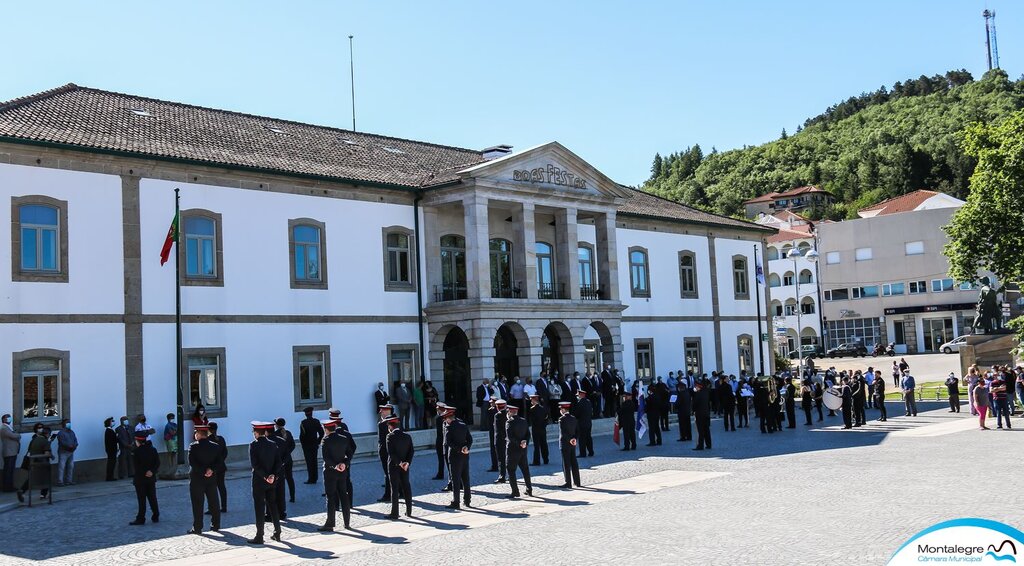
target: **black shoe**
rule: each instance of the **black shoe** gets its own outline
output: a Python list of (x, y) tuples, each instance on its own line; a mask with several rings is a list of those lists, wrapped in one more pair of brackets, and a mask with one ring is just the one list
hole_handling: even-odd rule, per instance
[(280, 531), (276, 531), (271, 535), (271, 539), (276, 541), (279, 542), (281, 541), (281, 533)]
[(287, 518), (287, 514), (283, 512), (280, 515), (280, 519), (282, 520)]
[(17, 490), (16, 494), (19, 501), (23, 503), (25, 500), (24, 496), (24, 492), (21, 490)]
[(326, 524), (321, 526), (316, 529), (320, 532), (333, 532), (335, 527), (334, 525), (333, 525)]
[(583, 486), (579, 483), (578, 483), (574, 485), (576, 486), (574, 487), (580, 488)]
[(212, 526), (210, 530), (214, 532), (219, 532), (220, 530), (220, 525), (215, 525), (217, 526)]
[(506, 483), (506, 479), (503, 477), (498, 477), (493, 483), (497, 484)]
[(690, 450), (696, 451), (700, 451), (704, 450), (704, 448), (700, 447), (695, 447)]
[(205, 511), (204, 515), (212, 515), (212, 511), (210, 510), (206, 510), (208, 511)]
[(569, 483), (565, 483), (558, 487), (565, 489), (571, 489), (572, 487), (573, 486)]
[(154, 515), (153, 517), (152, 515), (151, 521), (154, 523), (159, 523), (159, 517), (158, 515)]
[(251, 539), (247, 539), (246, 543), (253, 545), (261, 545), (265, 544), (263, 538), (259, 537), (255, 537)]
[(535, 461), (530, 464), (532, 466), (538, 466), (542, 465), (540, 463)]
[(458, 510), (460, 507), (459, 502), (455, 501), (450, 503), (446, 506), (446, 508)]
[(521, 496), (520, 495), (519, 493), (512, 493), (508, 495), (505, 497), (508, 499), (517, 499)]
[(305, 481), (304, 484), (314, 484), (317, 482), (315, 481)]
[(443, 488), (442, 488), (441, 492), (451, 492), (452, 490), (452, 486), (450, 485), (448, 485)]
[(201, 530), (197, 530), (194, 528), (193, 528), (186, 532), (188, 533), (185, 534), (192, 534), (199, 535), (201, 534)]
[(627, 451), (630, 449), (628, 448), (623, 448), (619, 451)]
[(129, 523), (129, 525), (144, 525), (145, 523), (145, 519), (135, 519), (135, 520)]
[(386, 518), (393, 521), (399, 519), (399, 515), (394, 513), (393, 513), (386, 515)]
[(220, 514), (221, 513), (223, 514), (228, 512), (227, 508), (225, 507), (220, 510)]
[(527, 488), (525, 491), (526, 496), (532, 497), (533, 495), (532, 488)]
[(290, 497), (289, 502), (291, 503), (295, 503), (295, 499), (294, 497)]
[(412, 513), (411, 509), (410, 509), (406, 511), (406, 516), (408, 517), (412, 517)]
[(546, 465), (550, 464), (549, 463), (549, 461), (548, 460), (544, 460), (543, 464)]

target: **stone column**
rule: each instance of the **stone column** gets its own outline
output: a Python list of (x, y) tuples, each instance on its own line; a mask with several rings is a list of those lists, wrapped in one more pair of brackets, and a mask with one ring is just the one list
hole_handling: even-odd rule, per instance
[(489, 231), (488, 198), (477, 195), (470, 195), (463, 200), (466, 243), (466, 262), (467, 298), (472, 299), (490, 298), (491, 294), (489, 255)]
[(580, 299), (580, 289), (578, 261), (578, 240), (577, 213), (576, 209), (559, 209), (555, 215), (556, 229), (555, 256), (556, 266), (556, 282), (561, 293), (559, 298)]
[(470, 347), (468, 353), (470, 364), (471, 391), (475, 392), (484, 379), (492, 380), (495, 376), (494, 357), (494, 331), (482, 327), (475, 325), (466, 331)]
[(606, 300), (619, 301), (619, 289), (617, 259), (616, 226), (615, 227), (616, 218), (615, 211), (603, 214), (597, 214), (595, 220), (599, 287), (601, 291), (601, 298)]
[(424, 266), (426, 271), (424, 279), (426, 288), (424, 289), (427, 303), (435, 302), (436, 298), (436, 291), (440, 289), (442, 282), (442, 275), (440, 249), (440, 235), (438, 229), (438, 212), (436, 207), (425, 205), (422, 209), (423, 217), (423, 234)]
[[(522, 203), (514, 213), (515, 225), (513, 256), (514, 284), (521, 287), (521, 298), (537, 299), (536, 249), (535, 216), (535, 207), (533, 203)], [(536, 367), (540, 367), (538, 362)]]
[(445, 385), (444, 380), (444, 366), (445, 352), (441, 349), (431, 349), (428, 355), (429, 361), (429, 372), (425, 374), (431, 379), (432, 384), (438, 391), (438, 397), (443, 402)]

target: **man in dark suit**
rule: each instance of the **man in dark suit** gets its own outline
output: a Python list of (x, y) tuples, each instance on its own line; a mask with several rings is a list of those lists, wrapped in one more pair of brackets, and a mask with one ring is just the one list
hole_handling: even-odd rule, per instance
[(644, 399), (644, 408), (648, 423), (649, 441), (647, 446), (656, 446), (662, 444), (661, 425), (661, 407), (660, 396), (656, 388), (652, 384), (647, 391), (647, 395)]
[(587, 397), (587, 392), (581, 389), (577, 393), (578, 399), (576, 405), (573, 410), (573, 414), (577, 420), (579, 457), (594, 456), (592, 433), (592, 425), (593, 409)]
[(386, 437), (389, 431), (386, 420), (392, 413), (392, 409), (390, 405), (382, 405), (378, 406), (380, 418), (377, 424), (378, 432), (378, 454), (384, 475), (384, 482), (385, 492), (378, 502), (386, 502), (391, 500), (391, 485), (388, 473), (386, 442)]
[(347, 430), (343, 430), (338, 426), (340, 421), (328, 420), (321, 423), (326, 433), (322, 447), (324, 466), (324, 480), (327, 502), (327, 515), (325, 524), (317, 529), (322, 532), (333, 531), (336, 525), (336, 512), (340, 506), (342, 512), (344, 528), (349, 529), (351, 502), (351, 495), (347, 487), (350, 483), (350, 471), (349, 467), (356, 448), (354, 440)]
[(611, 364), (605, 364), (605, 368), (600, 374), (600, 382), (601, 394), (603, 398), (604, 414), (605, 417), (611, 417), (616, 416), (614, 410), (614, 398), (616, 394), (612, 372)]
[[(578, 378), (580, 384), (579, 391), (584, 391), (586, 394), (592, 411), (596, 400), (600, 395), (594, 392), (590, 374), (588, 373), (581, 377), (583, 378)], [(594, 418), (592, 414), (592, 419)]]
[[(295, 485), (292, 473), (293, 465), (293, 454), (296, 444), (292, 433), (285, 428), (286, 422), (284, 418), (278, 417), (275, 421), (275, 430), (273, 434), (277, 437), (283, 440), (283, 460), (284, 464), (283, 471), (283, 481), (287, 484), (289, 496), (289, 502), (295, 502)], [(285, 518), (283, 498), (284, 493), (284, 482), (278, 493), (281, 500), (281, 517)]]
[(498, 411), (496, 407), (497, 397), (491, 397), (489, 401), (489, 405), (483, 416), (483, 420), (488, 436), (488, 443), (491, 461), (491, 465), (487, 472), (498, 472), (498, 461), (497, 450), (495, 440), (495, 430), (494, 422)]
[(386, 441), (388, 455), (389, 477), (392, 484), (391, 489), (391, 512), (387, 517), (392, 520), (397, 520), (399, 516), (399, 498), (405, 499), (406, 505), (406, 517), (412, 517), (412, 501), (411, 486), (409, 478), (409, 470), (414, 454), (414, 449), (411, 437), (399, 427), (399, 418), (392, 414), (386, 421), (389, 431)]
[(534, 445), (532, 465), (537, 466), (541, 464), (541, 460), (546, 465), (549, 461), (548, 445), (546, 435), (546, 428), (548, 421), (548, 410), (541, 402), (541, 398), (538, 393), (530, 396), (531, 404), (527, 411), (527, 419), (529, 424)]
[(447, 507), (453, 509), (460, 509), (459, 498), (461, 491), (464, 504), (469, 508), (471, 501), (469, 463), (469, 454), (472, 443), (472, 436), (467, 425), (460, 420), (455, 418), (455, 408), (448, 407), (445, 413), (447, 425), (445, 439), (452, 483), (453, 500)]
[[(226, 441), (223, 436), (218, 434), (218, 424), (215, 422), (209, 422), (209, 439), (216, 444), (220, 448), (221, 452), (220, 466), (215, 471), (216, 483), (219, 496), (220, 508), (221, 513), (227, 513), (226, 465), (226, 461), (228, 457), (228, 451)], [(205, 514), (212, 515), (212, 510), (208, 509)]]
[(438, 463), (437, 474), (431, 479), (438, 480), (443, 480), (445, 477), (445, 470), (446, 464), (443, 446), (444, 413), (447, 407), (442, 401), (436, 404), (435, 428), (436, 433), (434, 445)]
[(681, 375), (677, 382), (676, 389), (677, 400), (675, 405), (680, 433), (679, 441), (688, 441), (692, 440), (692, 427), (691, 423), (692, 405), (692, 382), (689, 377)]
[(636, 403), (632, 398), (632, 393), (629, 391), (623, 391), (624, 400), (619, 406), (617, 412), (616, 417), (623, 440), (623, 451), (636, 450), (636, 415), (637, 407)]
[(193, 527), (187, 534), (201, 534), (203, 526), (203, 504), (205, 498), (211, 511), (211, 530), (218, 531), (220, 527), (220, 509), (216, 481), (216, 471), (222, 464), (222, 449), (217, 445), (208, 439), (209, 429), (207, 425), (195, 425), (195, 441), (189, 447), (190, 482), (189, 487), (193, 518)]
[(698, 437), (697, 442), (697, 446), (692, 449), (697, 450), (711, 449), (712, 443), (710, 425), (711, 413), (712, 409), (711, 404), (709, 384), (703, 380), (699, 380), (696, 385), (693, 397), (693, 407)]
[(265, 519), (268, 514), (275, 530), (270, 538), (279, 542), (281, 529), (277, 504), (277, 490), (275, 484), (283, 469), (283, 461), (280, 447), (268, 437), (274, 427), (274, 423), (252, 421), (254, 438), (249, 447), (249, 454), (252, 471), (251, 483), (256, 525), (256, 536), (246, 541), (250, 544), (264, 544), (264, 525)]
[(493, 382), (494, 396), (500, 399), (508, 400), (510, 397), (508, 386), (505, 381), (505, 377), (499, 374), (495, 378)]
[(536, 394), (538, 395), (542, 405), (546, 406), (550, 401), (550, 393), (547, 375), (543, 370), (534, 384), (536, 388)]
[(735, 431), (735, 414), (736, 398), (730, 382), (723, 374), (721, 379), (717, 387), (717, 395), (722, 408), (723, 418), (723, 422), (726, 431)]
[(490, 407), (490, 401), (493, 396), (491, 387), (488, 379), (484, 379), (481, 384), (476, 388), (476, 405), (480, 412), (480, 430), (487, 430), (487, 412)]
[(390, 396), (387, 391), (383, 382), (378, 382), (377, 388), (374, 392), (375, 406), (378, 407), (390, 403)]
[(299, 441), (302, 448), (307, 470), (307, 479), (306, 484), (313, 484), (317, 483), (318, 474), (317, 469), (317, 454), (325, 434), (324, 429), (319, 420), (313, 417), (313, 407), (306, 407), (304, 410), (305, 417), (300, 424), (300, 434)]
[(138, 510), (135, 520), (129, 525), (145, 525), (146, 505), (148, 500), (152, 521), (155, 523), (159, 522), (159, 509), (156, 494), (156, 481), (160, 463), (159, 454), (148, 439), (148, 435), (142, 433), (135, 435), (136, 448), (133, 454), (135, 475), (133, 481), (137, 498)]
[(507, 403), (504, 399), (500, 398), (495, 401), (495, 411), (493, 421), (494, 438), (493, 445), (497, 459), (498, 477), (493, 483), (504, 483), (506, 479), (507, 464), (506, 459), (506, 452), (505, 448), (507, 440), (506, 435), (506, 426), (508, 414), (506, 411)]
[(511, 489), (510, 498), (514, 499), (520, 496), (516, 475), (516, 469), (521, 470), (526, 487), (525, 492), (527, 496), (532, 496), (532, 486), (529, 468), (527, 462), (527, 448), (530, 435), (530, 427), (526, 420), (519, 415), (518, 407), (511, 405), (507, 408), (508, 417), (506, 425), (506, 461), (508, 469), (508, 476)]
[(563, 471), (565, 483), (560, 487), (570, 489), (574, 482), (577, 488), (581, 486), (576, 450), (578, 442), (578, 425), (577, 420), (570, 412), (572, 403), (564, 401), (559, 403), (560, 416), (559, 421), (559, 446), (561, 454)]

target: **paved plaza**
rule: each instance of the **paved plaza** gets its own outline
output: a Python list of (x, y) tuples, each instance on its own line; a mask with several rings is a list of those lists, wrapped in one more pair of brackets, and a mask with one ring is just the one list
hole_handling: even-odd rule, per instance
[[(905, 418), (896, 403), (889, 403), (890, 421), (843, 432), (838, 417), (765, 436), (754, 427), (725, 434), (720, 421), (713, 421), (714, 450), (691, 452), (692, 443), (679, 441), (675, 424), (660, 448), (641, 445), (636, 452), (619, 452), (608, 435), (596, 439), (597, 457), (581, 460), (584, 490), (563, 491), (554, 487), (562, 482), (556, 462), (535, 469), (535, 497), (507, 501), (508, 485), (494, 485), (486, 453), (476, 451), (471, 458), (475, 509), (455, 513), (442, 508), (450, 496), (438, 492), (443, 482), (430, 480), (437, 464), (432, 451), (420, 451), (413, 465), (414, 519), (391, 523), (384, 518), (390, 507), (375, 501), (382, 493), (379, 464), (365, 461), (354, 466), (357, 511), (351, 533), (320, 534), (314, 529), (323, 522), (321, 486), (304, 485), (298, 473), (298, 502), (289, 506), (283, 541), (255, 549), (244, 543), (255, 532), (246, 476), (229, 481), (229, 509), (220, 532), (201, 537), (183, 534), (191, 526), (186, 487), (183, 482), (164, 482), (160, 491), (161, 523), (128, 527), (136, 504), (126, 481), (97, 495), (33, 507), (16, 509), (1, 515), (7, 527), (2, 549), (4, 565), (44, 560), (60, 564), (304, 564), (339, 558), (347, 564), (395, 563), (530, 563), (563, 564), (594, 562), (685, 564), (882, 564), (903, 541), (930, 524), (957, 517), (979, 516), (1015, 525), (1024, 523), (1024, 499), (1000, 479), (1018, 464), (1019, 429), (980, 431), (967, 410), (955, 416), (938, 404), (925, 404), (917, 418)], [(969, 479), (981, 480), (987, 488), (966, 487)]]

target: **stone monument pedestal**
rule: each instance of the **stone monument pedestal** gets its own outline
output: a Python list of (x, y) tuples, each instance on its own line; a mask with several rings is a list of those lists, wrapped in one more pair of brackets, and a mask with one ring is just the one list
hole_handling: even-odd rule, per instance
[(983, 370), (994, 365), (1014, 365), (1013, 349), (1017, 347), (1018, 342), (1015, 334), (1005, 331), (997, 331), (989, 334), (974, 334), (968, 336), (965, 344), (961, 346), (959, 351), (961, 368), (961, 375), (966, 375), (969, 367), (976, 364)]

